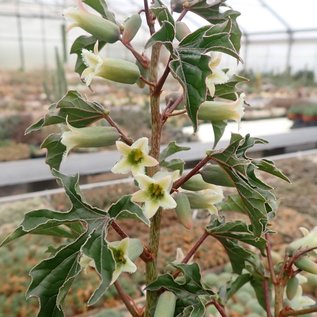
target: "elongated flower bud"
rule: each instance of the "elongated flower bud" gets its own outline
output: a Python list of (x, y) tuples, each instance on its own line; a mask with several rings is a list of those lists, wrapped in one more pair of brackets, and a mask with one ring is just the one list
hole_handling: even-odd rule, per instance
[(224, 170), (218, 165), (207, 164), (200, 172), (200, 173), (204, 181), (211, 184), (228, 187), (234, 187), (234, 183), (232, 180)]
[(92, 14), (85, 10), (83, 6), (80, 6), (80, 8), (71, 8), (64, 10), (64, 16), (74, 21), (69, 28), (74, 27), (79, 27), (92, 35), (97, 39), (101, 41), (104, 41), (108, 43), (113, 43), (119, 40), (120, 36), (120, 30), (119, 26), (114, 23), (99, 16)]
[(297, 277), (295, 276), (288, 280), (286, 288), (286, 294), (288, 299), (291, 300), (294, 298), (297, 292), (299, 284), (299, 281)]
[(137, 81), (140, 76), (140, 72), (138, 66), (131, 62), (125, 60), (117, 59), (110, 58), (102, 59), (99, 55), (85, 49), (82, 49), (82, 57), (84, 62), (87, 67), (83, 72), (82, 75), (88, 87), (94, 77), (99, 77), (113, 81), (126, 84), (133, 84)]
[(212, 185), (209, 183), (205, 182), (200, 174), (197, 174), (193, 176), (187, 181), (182, 185), (182, 188), (187, 190), (194, 191), (198, 191), (211, 188), (214, 188), (214, 185)]
[(128, 43), (134, 38), (141, 26), (142, 22), (142, 20), (139, 14), (135, 14), (130, 17), (124, 22), (124, 30), (122, 36), (122, 42), (124, 43)]
[(177, 298), (175, 294), (169, 291), (165, 291), (165, 292), (161, 294), (158, 300), (157, 305), (155, 311), (154, 317), (173, 317), (175, 312), (176, 302)]
[(99, 147), (114, 145), (116, 141), (120, 138), (120, 136), (116, 129), (112, 127), (92, 126), (93, 127), (76, 128), (67, 123), (69, 130), (70, 131), (66, 131), (62, 134), (61, 143), (66, 146), (66, 155), (71, 149), (76, 148)]
[(177, 40), (181, 41), (184, 38), (191, 33), (190, 29), (188, 27), (185, 23), (181, 21), (177, 21), (176, 24), (176, 36)]
[(295, 266), (301, 270), (302, 270), (309, 273), (316, 274), (317, 274), (317, 263), (316, 263), (308, 258), (307, 256), (302, 256), (301, 258), (294, 262)]
[(198, 119), (212, 121), (210, 122), (217, 121), (230, 120), (239, 122), (244, 114), (244, 101), (245, 95), (242, 93), (239, 98), (235, 101), (231, 102), (231, 101), (226, 102), (224, 101), (206, 101), (201, 104), (199, 108), (198, 115)]
[(191, 229), (193, 224), (192, 217), (192, 212), (189, 200), (185, 193), (181, 192), (179, 192), (173, 197), (177, 204), (176, 208), (175, 209), (177, 216), (180, 222), (185, 228), (190, 229)]
[(186, 194), (189, 200), (191, 208), (198, 209), (207, 209), (213, 214), (218, 212), (218, 211), (215, 205), (216, 204), (222, 201), (224, 197), (223, 194), (222, 188), (214, 185), (214, 189), (207, 189), (199, 191), (193, 192), (186, 192)]
[(289, 255), (293, 255), (294, 253), (295, 252), (300, 249), (303, 250), (317, 247), (317, 227), (314, 227), (308, 234), (301, 238), (294, 241), (290, 244), (288, 246), (286, 249), (286, 250)]

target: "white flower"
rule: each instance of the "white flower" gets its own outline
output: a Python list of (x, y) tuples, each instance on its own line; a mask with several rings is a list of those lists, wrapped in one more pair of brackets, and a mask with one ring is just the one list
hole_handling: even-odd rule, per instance
[(87, 86), (90, 86), (91, 83), (93, 78), (99, 75), (100, 71), (101, 68), (104, 62), (102, 58), (96, 53), (93, 53), (93, 52), (83, 48), (82, 53), (82, 57), (84, 64), (88, 67), (82, 72), (81, 76), (84, 80)]
[(130, 170), (134, 176), (138, 174), (145, 174), (145, 167), (149, 167), (157, 165), (158, 161), (149, 155), (148, 139), (144, 136), (136, 141), (130, 146), (120, 141), (117, 141), (116, 144), (118, 151), (122, 154), (122, 158), (117, 162), (111, 170), (114, 173), (118, 173), (123, 174), (128, 173)]
[(207, 209), (212, 214), (217, 214), (218, 210), (216, 206), (215, 205), (223, 200), (224, 196), (223, 195), (223, 191), (222, 187), (214, 185), (213, 186), (212, 184), (213, 188), (206, 189), (198, 191), (192, 192), (187, 191), (185, 192), (189, 200), (191, 207), (197, 209)]
[(242, 117), (244, 113), (244, 104), (245, 94), (241, 93), (239, 97), (234, 101), (206, 101), (201, 104), (199, 108), (198, 115), (199, 120), (207, 120), (213, 122), (217, 121), (230, 120), (240, 122)]
[(113, 257), (115, 261), (115, 269), (113, 273), (112, 278), (111, 284), (112, 284), (118, 279), (119, 275), (123, 272), (133, 273), (136, 272), (137, 268), (136, 266), (129, 257), (129, 238), (126, 238), (120, 241), (109, 242), (108, 244), (111, 251), (113, 255)]
[(221, 54), (219, 54), (215, 56), (212, 56), (210, 61), (209, 63), (209, 67), (211, 71), (211, 74), (206, 77), (206, 85), (209, 91), (211, 97), (213, 97), (215, 93), (215, 85), (217, 84), (221, 84), (225, 83), (229, 80), (229, 76), (222, 70), (216, 67), (220, 64), (221, 58)]
[(172, 176), (168, 175), (160, 178), (160, 175), (156, 175), (152, 178), (145, 175), (140, 174), (134, 177), (137, 181), (141, 190), (138, 191), (132, 195), (132, 201), (137, 202), (144, 202), (143, 211), (144, 214), (148, 219), (154, 216), (158, 209), (160, 207), (168, 209), (171, 208), (175, 208), (177, 204), (170, 194), (173, 182)]

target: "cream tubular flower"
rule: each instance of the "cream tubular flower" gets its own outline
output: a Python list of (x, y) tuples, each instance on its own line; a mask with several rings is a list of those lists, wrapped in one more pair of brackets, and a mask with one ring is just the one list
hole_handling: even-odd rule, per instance
[(211, 74), (206, 77), (206, 81), (205, 82), (208, 89), (211, 97), (213, 97), (215, 93), (215, 85), (217, 84), (221, 84), (225, 83), (229, 80), (229, 76), (222, 70), (216, 67), (220, 64), (221, 58), (221, 54), (219, 54), (215, 56), (212, 56), (210, 61), (209, 63), (209, 67), (211, 71)]
[(88, 87), (91, 83), (92, 79), (95, 77), (99, 77), (120, 83), (127, 84), (132, 84), (136, 83), (140, 76), (140, 70), (136, 64), (125, 60), (120, 59), (108, 58), (102, 59), (98, 53), (98, 42), (95, 46), (94, 52), (84, 49), (82, 51), (82, 58), (84, 63), (87, 67), (82, 73), (81, 75), (85, 82)]
[(129, 238), (126, 238), (120, 241), (109, 242), (109, 247), (113, 255), (113, 257), (115, 261), (115, 269), (113, 273), (112, 278), (111, 284), (112, 284), (118, 279), (119, 275), (123, 272), (133, 273), (136, 272), (137, 268), (136, 266), (129, 257)]
[(244, 112), (244, 106), (245, 94), (241, 93), (239, 97), (234, 101), (206, 101), (201, 104), (198, 113), (198, 119), (203, 120), (207, 120), (213, 122), (218, 121), (229, 120), (233, 121), (240, 122), (243, 116)]
[(144, 215), (149, 219), (154, 216), (160, 206), (165, 209), (175, 208), (177, 204), (170, 194), (170, 192), (173, 183), (172, 176), (159, 177), (155, 175), (151, 178), (145, 175), (140, 174), (134, 177), (138, 183), (141, 190), (138, 191), (132, 195), (132, 201), (142, 203), (144, 203), (143, 210)]
[(195, 209), (207, 209), (212, 214), (217, 214), (218, 210), (216, 206), (215, 205), (219, 203), (223, 200), (224, 197), (222, 187), (214, 185), (213, 184), (213, 188), (206, 189), (194, 192), (189, 192), (187, 191), (185, 192), (189, 200), (190, 204), (191, 207)]
[(134, 176), (138, 174), (145, 174), (145, 167), (156, 166), (159, 162), (148, 154), (149, 153), (148, 138), (144, 137), (136, 141), (130, 146), (121, 141), (117, 141), (116, 144), (118, 150), (122, 156), (122, 157), (114, 166), (111, 170), (114, 173), (124, 174), (131, 171)]

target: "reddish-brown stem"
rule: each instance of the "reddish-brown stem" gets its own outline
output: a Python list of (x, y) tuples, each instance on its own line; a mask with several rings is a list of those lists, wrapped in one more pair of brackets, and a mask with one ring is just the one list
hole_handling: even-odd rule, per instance
[(168, 61), (165, 69), (155, 88), (152, 93), (153, 96), (159, 96), (161, 93), (162, 88), (168, 76), (170, 71), (169, 62), (170, 62), (172, 58), (170, 57)]
[(178, 111), (173, 113), (169, 113), (165, 115), (168, 117), (171, 117), (181, 115), (186, 113), (188, 111), (184, 109), (185, 110)]
[(279, 317), (297, 316), (308, 314), (315, 312), (317, 312), (317, 306), (313, 306), (315, 307), (311, 307), (299, 310), (290, 310), (292, 309), (286, 310), (282, 310), (279, 315)]
[[(141, 253), (140, 258), (146, 263), (152, 261), (153, 259), (152, 253), (148, 250), (148, 248), (144, 246), (142, 254)], [(111, 224), (112, 228), (120, 235), (120, 237), (124, 239), (124, 238), (128, 237), (127, 233), (114, 221), (112, 221)]]
[(174, 192), (188, 180), (193, 176), (198, 173), (200, 169), (210, 161), (210, 157), (207, 156), (198, 163), (196, 165), (190, 172), (179, 179), (175, 182), (174, 183), (171, 192)]
[(177, 20), (177, 21), (181, 21), (188, 11), (185, 7), (180, 14)]
[(272, 259), (271, 248), (270, 237), (268, 233), (265, 233), (266, 245), (266, 249), (268, 265), (272, 281), (274, 285), (278, 282), (277, 281), (274, 269), (274, 265)]
[(122, 42), (123, 45), (131, 51), (131, 52), (137, 60), (144, 68), (148, 68), (149, 66), (149, 61), (145, 56), (141, 54), (137, 51), (134, 48), (130, 43), (126, 43)]
[(118, 131), (121, 136), (122, 140), (129, 145), (132, 145), (133, 142), (122, 130), (113, 120), (108, 114), (104, 116), (104, 119), (113, 127)]
[[(182, 263), (186, 264), (193, 256), (201, 245), (206, 239), (209, 235), (206, 231), (202, 234), (202, 235), (196, 242), (189, 251), (186, 255), (182, 261)], [(178, 270), (174, 272), (173, 277), (176, 278), (180, 273), (180, 271)]]
[(141, 75), (140, 79), (149, 86), (155, 88), (155, 84), (149, 81), (145, 78), (142, 76)]
[(264, 295), (265, 305), (266, 309), (267, 317), (272, 317), (271, 310), (270, 296), (269, 281), (266, 277), (263, 282), (263, 287)]
[(227, 315), (224, 308), (220, 303), (216, 301), (212, 301), (211, 304), (213, 304), (216, 308), (222, 317), (227, 317)]
[(154, 22), (154, 20), (149, 9), (148, 2), (147, 0), (144, 0), (144, 9), (146, 17), (147, 24), (149, 28), (150, 33), (151, 35), (155, 33)]
[(117, 280), (115, 283), (114, 281), (114, 285), (120, 297), (124, 303), (127, 309), (133, 317), (140, 317), (141, 315), (141, 314), (136, 304), (130, 296), (125, 293), (125, 292)]
[[(168, 117), (172, 116), (173, 111), (176, 109), (179, 104), (183, 101), (184, 95), (181, 95), (172, 103), (167, 104), (162, 115), (162, 123), (163, 125), (166, 121)], [(183, 113), (187, 112), (186, 111), (185, 109)]]

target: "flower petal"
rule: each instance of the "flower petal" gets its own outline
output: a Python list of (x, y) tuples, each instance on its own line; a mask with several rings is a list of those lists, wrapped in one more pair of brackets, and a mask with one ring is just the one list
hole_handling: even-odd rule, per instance
[(153, 183), (155, 183), (155, 180), (154, 180), (148, 176), (147, 175), (139, 174), (140, 175), (136, 175), (135, 178), (138, 183), (139, 187), (144, 190), (147, 190), (148, 186), (149, 186)]
[(146, 202), (145, 200), (145, 204), (143, 208), (143, 214), (149, 219), (153, 217), (156, 213), (158, 209), (160, 206), (159, 202), (151, 200), (147, 200)]
[(118, 266), (118, 268), (117, 268), (113, 271), (111, 283), (109, 284), (113, 284), (118, 278), (122, 272), (122, 266)]
[(148, 200), (149, 199), (145, 192), (142, 190), (140, 190), (136, 192), (132, 195), (131, 200), (131, 201), (136, 202), (144, 202)]
[(137, 165), (131, 165), (131, 167), (130, 165), (131, 171), (134, 177), (135, 176), (141, 174), (145, 174), (145, 168), (143, 164), (135, 164)]
[(137, 266), (127, 257), (125, 258), (126, 262), (122, 267), (122, 272), (125, 272), (132, 273), (136, 272), (137, 268)]
[(112, 168), (111, 170), (113, 173), (122, 174), (128, 173), (130, 170), (130, 166), (126, 158), (123, 158), (117, 162)]
[(139, 139), (134, 142), (131, 147), (133, 148), (137, 148), (141, 150), (143, 153), (148, 154), (149, 150), (148, 143), (148, 138), (144, 137), (143, 137)]
[(165, 194), (163, 198), (160, 201), (160, 206), (165, 209), (171, 209), (176, 207), (177, 205), (176, 201), (173, 198), (170, 194)]
[(148, 167), (153, 166), (155, 166), (159, 164), (159, 163), (156, 159), (149, 155), (145, 155), (143, 159), (143, 165)]
[(173, 184), (172, 177), (171, 175), (168, 175), (156, 181), (156, 183), (160, 185), (162, 188), (168, 192), (171, 190), (172, 184)]
[(125, 156), (129, 155), (129, 154), (131, 151), (131, 147), (124, 143), (125, 142), (120, 141), (116, 141), (116, 145), (117, 149), (121, 154)]

